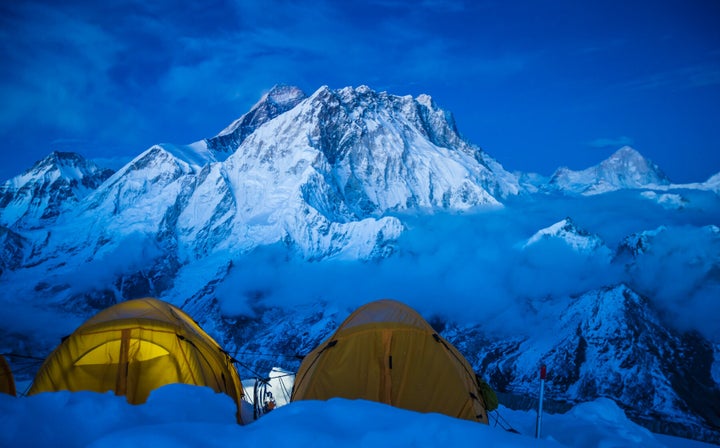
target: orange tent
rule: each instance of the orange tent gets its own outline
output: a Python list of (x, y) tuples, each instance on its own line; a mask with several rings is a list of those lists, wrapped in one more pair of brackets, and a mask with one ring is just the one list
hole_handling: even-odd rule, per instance
[(402, 303), (391, 300), (380, 300), (363, 306), (350, 315), (333, 335), (305, 357), (296, 376), (292, 400), (325, 400), (336, 397), (377, 401), (401, 408), (423, 412), (436, 412), (459, 418), (487, 423), (487, 410), (475, 373), (465, 358), (447, 341), (438, 335), (418, 313)]
[(13, 376), (8, 363), (4, 356), (0, 355), (0, 393), (5, 393), (11, 395), (16, 396), (16, 389)]
[(100, 392), (113, 391), (118, 395), (125, 395), (129, 403), (136, 404), (144, 403), (152, 390), (170, 383), (183, 383), (209, 387), (230, 396), (237, 404), (237, 421), (242, 424), (240, 410), (243, 393), (239, 376), (229, 355), (183, 311), (165, 302), (150, 297), (120, 303), (100, 312), (76, 329), (46, 360), (40, 369), (28, 394), (50, 391), (68, 390), (72, 391), (87, 390)]

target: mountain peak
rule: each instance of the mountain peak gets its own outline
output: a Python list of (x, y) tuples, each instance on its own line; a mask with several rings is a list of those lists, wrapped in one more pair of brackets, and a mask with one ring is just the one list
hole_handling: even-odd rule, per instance
[(425, 94), (421, 94), (416, 97), (416, 101), (421, 104), (431, 109), (437, 108), (436, 107), (434, 101), (430, 95)]
[(549, 182), (550, 186), (556, 189), (576, 194), (591, 195), (604, 193), (621, 189), (651, 188), (663, 185), (669, 185), (670, 181), (660, 168), (633, 148), (629, 146), (623, 146), (609, 157), (596, 165), (581, 171), (574, 171), (567, 168), (560, 168), (554, 173)]
[(616, 151), (610, 158), (619, 157), (625, 158), (628, 157), (638, 157), (643, 158), (643, 156), (635, 149), (628, 145), (625, 145)]
[(306, 98), (306, 95), (299, 87), (282, 84), (277, 84), (262, 96), (260, 100), (251, 110), (262, 106), (262, 104), (270, 102), (282, 108), (293, 107), (302, 100)]
[(297, 87), (277, 84), (264, 94), (258, 102), (245, 114), (233, 122), (215, 136), (205, 140), (207, 149), (211, 151), (218, 160), (224, 160), (237, 149), (242, 142), (259, 127), (278, 116), (292, 109), (306, 98), (306, 94)]
[(634, 258), (648, 251), (652, 244), (652, 240), (668, 229), (664, 226), (661, 226), (656, 229), (633, 233), (625, 237), (620, 243), (616, 252), (616, 257), (628, 256)]
[(38, 161), (29, 169), (24, 173), (28, 173), (42, 169), (48, 168), (52, 169), (61, 166), (79, 166), (85, 164), (86, 160), (80, 155), (76, 153), (59, 151), (55, 150), (42, 159)]
[(523, 248), (526, 248), (542, 241), (551, 240), (561, 241), (578, 253), (592, 254), (602, 250), (606, 255), (609, 251), (600, 237), (589, 232), (577, 226), (570, 216), (564, 219), (538, 231), (524, 243)]
[[(357, 216), (381, 214), (389, 210), (421, 208), (465, 209), (482, 204), (499, 204), (494, 195), (513, 188), (506, 179), (510, 178), (499, 165), (460, 137), (447, 113), (438, 108), (430, 109), (409, 95), (399, 96), (373, 90), (366, 86), (348, 86), (334, 91), (323, 85), (300, 105), (270, 121), (245, 141), (239, 149), (237, 165), (248, 165), (250, 158), (277, 164), (286, 157), (288, 166), (295, 166), (301, 154), (305, 154), (307, 164), (325, 179), (331, 180), (333, 195), (342, 199), (349, 210)], [(326, 209), (326, 205), (315, 204), (318, 209)], [(444, 160), (440, 165), (435, 160)]]
[(63, 210), (71, 207), (101, 184), (113, 174), (112, 170), (101, 168), (77, 153), (54, 151), (21, 174), (0, 185), (0, 224), (4, 225), (30, 228), (53, 221)]
[(614, 170), (615, 172), (619, 172), (623, 171), (629, 174), (634, 174), (635, 172), (646, 173), (653, 173), (660, 181), (667, 181), (667, 178), (657, 165), (645, 158), (640, 152), (629, 146), (624, 146), (618, 150), (605, 160), (601, 162), (599, 166)]

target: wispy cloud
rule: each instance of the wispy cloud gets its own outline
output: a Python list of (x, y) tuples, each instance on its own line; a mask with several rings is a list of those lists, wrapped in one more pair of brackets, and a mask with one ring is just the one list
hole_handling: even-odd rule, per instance
[(698, 64), (650, 74), (633, 80), (625, 84), (625, 87), (632, 89), (646, 90), (671, 88), (680, 89), (686, 89), (706, 87), (720, 85), (720, 65), (713, 63)]
[(619, 148), (625, 146), (630, 146), (634, 144), (634, 140), (632, 138), (625, 136), (618, 136), (620, 137), (606, 138), (598, 138), (590, 141), (586, 144), (593, 148), (601, 149), (612, 148)]
[(121, 49), (121, 45), (105, 32), (101, 26), (82, 20), (69, 12), (33, 3), (20, 3), (14, 11), (0, 20), (0, 53), (4, 61), (4, 69), (0, 75), (0, 94), (3, 98), (4, 106), (0, 110), (0, 127), (7, 128), (15, 126), (21, 121), (30, 120), (36, 124), (46, 124), (74, 130), (86, 130), (99, 102), (105, 108), (112, 104), (108, 73)]
[[(439, 214), (407, 219), (408, 230), (399, 241), (397, 254), (380, 262), (327, 261), (311, 263), (288, 258), (286, 247), (265, 247), (236, 261), (219, 298), (228, 313), (248, 313), (256, 300), (263, 300), (263, 304), (285, 307), (324, 300), (343, 309), (352, 309), (379, 298), (393, 298), (407, 303), (425, 315), (443, 315), (462, 322), (482, 322), (487, 329), (503, 334), (532, 334), (547, 327), (543, 319), (552, 318), (577, 295), (593, 289), (624, 283), (650, 298), (653, 304), (681, 328), (698, 330), (715, 339), (720, 338), (715, 317), (720, 305), (714, 298), (719, 288), (716, 269), (720, 238), (705, 228), (680, 224), (661, 207), (651, 208), (638, 194), (630, 192), (626, 195), (579, 199), (567, 198), (546, 198), (542, 202), (518, 201), (503, 208), (476, 214), (450, 215)], [(569, 214), (581, 228), (599, 236), (613, 252), (621, 240), (633, 232), (656, 229), (662, 223), (668, 229), (652, 242), (652, 248), (636, 260), (609, 262), (605, 253), (581, 254), (562, 242), (548, 240), (521, 250), (522, 244), (538, 230), (559, 221)], [(708, 221), (700, 213), (698, 222)]]
[(412, 9), (421, 9), (433, 12), (442, 12), (456, 13), (464, 11), (466, 8), (466, 2), (463, 0), (422, 0), (413, 2), (409, 2), (402, 0), (370, 0), (369, 4), (386, 8), (407, 10)]
[[(262, 3), (243, 0), (220, 2), (211, 9), (189, 2), (179, 9), (175, 2), (110, 1), (95, 5), (76, 2), (55, 3), (43, 0), (32, 0), (4, 6), (0, 24), (0, 55), (5, 63), (0, 78), (0, 91), (5, 105), (0, 111), (0, 129), (12, 130), (32, 123), (53, 130), (55, 137), (71, 137), (91, 131), (101, 141), (103, 133), (120, 144), (147, 135), (158, 135), (167, 128), (181, 133), (197, 121), (195, 109), (220, 115), (215, 126), (219, 128), (245, 111), (267, 87), (279, 82), (298, 84), (309, 90), (326, 83), (332, 87), (365, 84), (378, 88), (391, 88), (502, 76), (526, 69), (527, 55), (487, 51), (468, 54), (462, 34), (440, 33), (428, 23), (433, 14), (454, 14), (466, 7), (464, 1), (442, 2), (427, 0), (417, 5), (387, 1), (365, 5), (327, 1), (313, 2), (313, 6), (280, 0)], [(397, 14), (377, 14), (377, 7), (400, 9)], [(167, 135), (159, 139), (181, 141), (186, 137)]]

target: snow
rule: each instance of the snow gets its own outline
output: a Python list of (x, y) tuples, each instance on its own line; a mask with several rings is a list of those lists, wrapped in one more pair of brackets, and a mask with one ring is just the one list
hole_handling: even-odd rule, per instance
[(157, 146), (174, 155), (176, 158), (185, 162), (194, 169), (198, 170), (208, 163), (216, 161), (215, 155), (208, 149), (206, 142), (201, 140), (188, 145), (176, 145), (168, 143), (164, 143)]
[[(485, 425), (437, 414), (424, 414), (391, 407), (387, 405), (363, 400), (332, 399), (328, 401), (301, 401), (278, 407), (258, 420), (243, 426), (234, 421), (235, 404), (227, 395), (214, 393), (210, 388), (178, 384), (172, 384), (153, 391), (145, 405), (129, 405), (123, 397), (91, 392), (56, 392), (16, 398), (0, 393), (0, 446), (131, 447), (262, 446), (362, 447), (373, 446), (396, 447), (425, 447), (478, 445), (500, 447), (566, 447), (587, 448), (640, 446), (653, 448), (668, 447), (708, 447), (712, 445), (654, 434), (628, 420), (622, 410), (609, 398), (581, 404), (564, 414), (544, 414), (540, 441), (534, 438), (536, 415), (534, 411), (514, 411), (501, 406), (497, 412), (491, 413), (491, 425)], [(497, 415), (521, 434), (508, 432), (495, 424)]]
[(671, 184), (662, 171), (654, 163), (644, 158), (639, 152), (628, 146), (621, 148), (608, 158), (599, 164), (580, 171), (574, 171), (567, 168), (559, 168), (549, 181), (549, 186), (568, 193), (587, 195), (593, 195), (602, 194), (621, 189), (644, 188), (657, 188)]
[(600, 251), (605, 251), (604, 256), (609, 256), (609, 250), (598, 236), (589, 234), (588, 232), (576, 228), (575, 224), (569, 217), (560, 221), (538, 231), (526, 241), (522, 247), (525, 248), (537, 244), (542, 241), (550, 239), (558, 239), (579, 253), (584, 253), (589, 254)]

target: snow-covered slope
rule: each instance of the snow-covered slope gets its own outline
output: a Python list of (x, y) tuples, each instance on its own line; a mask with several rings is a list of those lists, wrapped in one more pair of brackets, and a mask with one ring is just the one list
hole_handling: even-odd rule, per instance
[(484, 374), (499, 391), (513, 394), (505, 397), (508, 404), (521, 407), (537, 394), (536, 383), (539, 365), (546, 364), (548, 372), (547, 398), (573, 403), (600, 396), (612, 398), (625, 408), (629, 416), (659, 431), (705, 431), (705, 427), (718, 425), (717, 415), (720, 392), (710, 377), (713, 354), (712, 345), (695, 335), (683, 335), (666, 327), (645, 299), (623, 284), (588, 292), (572, 299), (564, 309), (559, 310), (549, 303), (537, 304), (539, 316), (550, 324), (544, 333), (533, 338), (511, 338), (497, 339), (487, 333), (479, 337), (476, 328), (449, 328), (447, 336), (463, 353), (467, 353), (475, 368)]
[(589, 254), (601, 253), (608, 256), (610, 251), (599, 236), (591, 234), (587, 231), (578, 227), (570, 216), (558, 222), (538, 231), (523, 244), (523, 248), (527, 248), (544, 241), (558, 241), (563, 243), (579, 253)]
[(0, 186), (0, 224), (16, 228), (30, 228), (50, 225), (61, 214), (74, 206), (97, 187), (112, 174), (111, 170), (101, 168), (76, 153), (54, 152), (20, 175), (9, 180)]
[[(225, 394), (217, 394), (208, 388), (179, 384), (173, 384), (153, 391), (145, 404), (134, 406), (126, 403), (124, 397), (86, 392), (55, 392), (20, 398), (0, 395), (0, 443), (4, 446), (43, 446), (90, 447), (145, 446), (149, 444), (156, 448), (187, 446), (292, 446), (322, 448), (379, 446), (429, 448), (467, 445), (471, 441), (482, 441), (483, 445), (497, 447), (535, 448), (554, 447), (592, 448), (640, 446), (650, 448), (711, 448), (708, 444), (654, 434), (630, 421), (610, 399), (600, 399), (579, 405), (566, 414), (545, 414), (541, 439), (534, 438), (535, 412), (514, 411), (501, 407), (494, 415), (502, 417), (503, 426), (510, 425), (517, 433), (508, 432), (500, 425), (485, 425), (436, 414), (423, 414), (363, 400), (300, 401), (279, 407), (256, 421), (244, 426), (234, 423), (234, 404)], [(43, 431), (37, 430), (39, 415), (43, 421)]]
[(711, 190), (716, 192), (720, 192), (720, 173), (717, 173), (709, 178), (704, 184), (707, 188)]
[(638, 152), (629, 146), (625, 146), (597, 165), (581, 171), (574, 171), (567, 168), (560, 168), (552, 176), (548, 183), (549, 188), (575, 194), (591, 195), (604, 193), (621, 189), (636, 188), (651, 188), (669, 185), (670, 181), (657, 165), (646, 159)]

